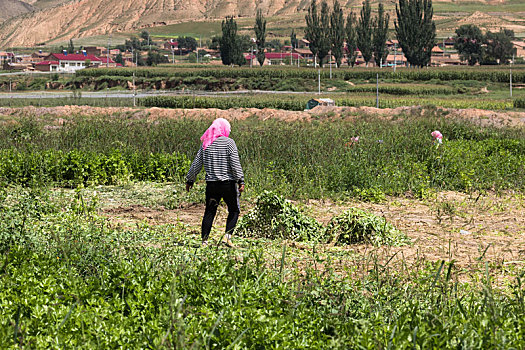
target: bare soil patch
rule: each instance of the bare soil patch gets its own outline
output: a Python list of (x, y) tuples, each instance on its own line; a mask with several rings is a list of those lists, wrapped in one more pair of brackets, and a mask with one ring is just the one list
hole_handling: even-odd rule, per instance
[[(307, 211), (312, 215), (325, 224), (334, 216), (351, 207), (363, 209), (384, 217), (409, 236), (413, 242), (411, 246), (395, 247), (376, 247), (366, 244), (353, 245), (338, 248), (346, 258), (346, 262), (341, 262), (341, 269), (347, 266), (349, 259), (358, 265), (367, 263), (372, 252), (381, 263), (400, 268), (430, 261), (454, 261), (458, 273), (466, 279), (471, 278), (470, 274), (478, 271), (485, 261), (490, 263), (497, 280), (503, 281), (509, 269), (522, 269), (525, 265), (525, 197), (516, 194), (472, 196), (455, 192), (443, 192), (430, 199), (424, 200), (409, 198), (390, 198), (382, 203), (369, 203), (350, 200), (343, 203), (335, 203), (329, 200), (311, 200), (306, 203)], [(200, 233), (200, 226), (205, 205), (194, 203), (184, 203), (176, 209), (151, 208), (140, 205), (120, 206), (102, 209), (102, 214), (108, 217), (112, 222), (132, 224), (143, 221), (153, 225), (181, 222), (189, 226), (193, 233)], [(220, 232), (224, 230), (227, 213), (226, 206), (220, 205), (214, 224), (215, 229)], [(294, 249), (311, 249), (301, 243), (289, 242), (289, 246)], [(242, 214), (246, 213), (253, 204), (244, 201), (242, 205)], [(327, 251), (334, 248), (330, 245), (319, 245), (318, 249)], [(302, 262), (307, 265), (308, 259)]]
[(448, 118), (458, 118), (471, 121), (482, 126), (490, 125), (499, 126), (516, 126), (521, 127), (525, 125), (525, 112), (503, 111), (494, 111), (475, 109), (464, 109), (438, 108), (431, 111), (418, 106), (378, 109), (373, 107), (325, 107), (319, 106), (309, 111), (289, 111), (265, 108), (267, 109), (245, 108), (224, 110), (216, 109), (178, 109), (152, 108), (143, 109), (135, 108), (75, 106), (61, 106), (57, 107), (33, 107), (11, 108), (0, 108), (0, 119), (2, 123), (9, 123), (21, 117), (30, 116), (46, 121), (52, 127), (60, 126), (72, 118), (100, 116), (106, 116), (123, 117), (131, 119), (145, 119), (153, 122), (164, 119), (213, 119), (221, 117), (231, 120), (243, 120), (249, 118), (256, 118), (261, 120), (302, 121), (344, 119), (353, 119), (362, 116), (379, 116), (388, 120), (394, 120), (401, 116), (420, 117), (433, 113)]

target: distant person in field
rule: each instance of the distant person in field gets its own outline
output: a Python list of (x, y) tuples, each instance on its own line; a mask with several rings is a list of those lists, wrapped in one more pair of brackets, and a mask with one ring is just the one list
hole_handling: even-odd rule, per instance
[(244, 177), (239, 158), (237, 147), (233, 139), (229, 138), (231, 127), (227, 119), (217, 118), (201, 137), (202, 145), (195, 158), (186, 177), (186, 189), (189, 193), (203, 165), (206, 173), (206, 205), (202, 225), (202, 245), (206, 246), (219, 203), (223, 198), (228, 208), (228, 215), (226, 225), (226, 232), (223, 241), (227, 246), (232, 247), (231, 235), (236, 225), (240, 211), (239, 198), (244, 189)]

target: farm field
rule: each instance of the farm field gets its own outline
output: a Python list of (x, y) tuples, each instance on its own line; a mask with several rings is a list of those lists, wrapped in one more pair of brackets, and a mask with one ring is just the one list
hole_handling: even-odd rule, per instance
[[(195, 65), (130, 69), (91, 69), (79, 71), (74, 75), (61, 75), (5, 77), (0, 77), (0, 106), (14, 107), (32, 105), (37, 106), (86, 105), (105, 107), (121, 107), (132, 106), (132, 90), (155, 96), (137, 98), (137, 105), (147, 107), (192, 108), (269, 108), (300, 111), (304, 109), (308, 100), (314, 96), (333, 98), (338, 106), (377, 106), (387, 108), (418, 105), (451, 108), (473, 108), (491, 110), (509, 110), (523, 108), (525, 96), (525, 71), (523, 66), (512, 66), (512, 90), (510, 84), (510, 69), (505, 67), (464, 67), (417, 69), (382, 69), (350, 68), (330, 69), (326, 67), (319, 71), (305, 67), (275, 67), (251, 68), (207, 67)], [(45, 98), (39, 91), (46, 91), (45, 97), (50, 97), (54, 91), (59, 98)], [(101, 94), (94, 99), (86, 92)]]
[[(110, 108), (66, 106), (2, 108), (0, 124), (0, 281), (0, 343), (3, 348), (125, 347), (134, 348), (445, 348), (521, 348), (525, 342), (524, 298), (525, 254), (525, 118), (523, 112), (410, 107), (379, 109), (365, 107), (317, 108), (308, 112), (265, 109), (210, 109)], [(210, 247), (200, 248), (200, 221), (204, 206), (204, 183), (202, 175), (191, 193), (185, 193), (183, 178), (199, 145), (199, 137), (214, 117), (229, 116), (246, 177), (247, 188), (241, 199), (241, 218), (232, 250), (220, 244), (227, 209), (220, 207)], [(431, 131), (438, 129), (445, 135), (441, 146), (432, 142)], [(278, 221), (266, 222), (268, 215)]]

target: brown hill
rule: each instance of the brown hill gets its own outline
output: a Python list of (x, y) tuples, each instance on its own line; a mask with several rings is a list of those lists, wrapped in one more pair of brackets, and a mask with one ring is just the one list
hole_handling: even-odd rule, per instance
[(0, 21), (3, 21), (9, 18), (21, 15), (30, 12), (34, 11), (34, 7), (25, 2), (17, 0), (2, 0), (0, 3)]
[[(281, 15), (292, 14), (308, 6), (309, 0), (264, 0), (260, 1), (232, 0), (121, 0), (116, 1), (100, 0), (77, 0), (67, 2), (55, 7), (41, 9), (30, 14), (12, 18), (1, 24), (0, 29), (0, 47), (11, 46), (32, 46), (38, 43), (107, 34), (113, 32), (131, 31), (158, 25), (170, 24), (188, 21), (218, 18), (223, 18), (228, 15), (241, 16), (255, 16), (256, 6), (262, 9), (266, 15)], [(38, 0), (34, 6), (39, 5)]]
[[(0, 19), (11, 17), (0, 24), (0, 47), (25, 46), (33, 46), (39, 43), (49, 43), (62, 42), (71, 39), (101, 35), (117, 32), (130, 32), (150, 27), (183, 22), (200, 21), (208, 19), (218, 19), (230, 15), (245, 17), (253, 17), (257, 8), (262, 9), (264, 16), (288, 16), (306, 10), (311, 0), (115, 0), (0, 0)], [(495, 20), (501, 22), (501, 17), (476, 14), (464, 13), (457, 18), (467, 17), (465, 23), (484, 21), (491, 25)], [(360, 7), (362, 0), (343, 0), (342, 4), (346, 9)], [(480, 3), (503, 2), (508, 0), (479, 0)], [(434, 0), (444, 2), (454, 1), (458, 2), (471, 0)], [(524, 28), (513, 28), (520, 33)], [(511, 22), (505, 20), (506, 26)], [(457, 26), (455, 21), (451, 26)]]

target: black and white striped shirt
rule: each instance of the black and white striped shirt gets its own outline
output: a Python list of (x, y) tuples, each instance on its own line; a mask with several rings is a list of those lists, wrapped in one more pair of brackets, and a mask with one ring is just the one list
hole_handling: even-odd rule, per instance
[(206, 174), (205, 181), (234, 181), (244, 184), (244, 177), (242, 168), (240, 162), (237, 148), (234, 140), (228, 137), (220, 136), (204, 150), (202, 146), (199, 150), (194, 160), (186, 177), (186, 182), (190, 183), (194, 183), (199, 172), (204, 167)]

